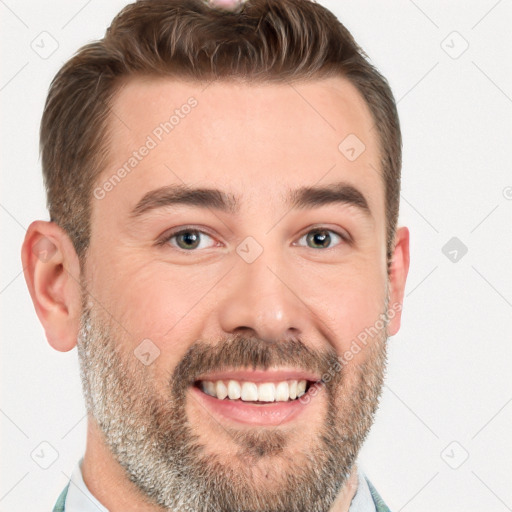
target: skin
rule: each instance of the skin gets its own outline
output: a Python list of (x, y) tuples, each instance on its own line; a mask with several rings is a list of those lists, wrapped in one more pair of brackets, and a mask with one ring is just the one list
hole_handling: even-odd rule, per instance
[[(221, 82), (208, 85), (164, 79), (129, 80), (114, 99), (110, 165), (96, 183), (101, 185), (142, 145), (155, 128), (192, 95), (199, 103), (127, 176), (100, 200), (92, 198), (91, 241), (83, 269), (68, 237), (56, 224), (37, 220), (28, 229), (22, 252), (26, 280), (38, 315), (51, 346), (65, 352), (78, 345), (85, 393), (89, 409), (87, 444), (82, 470), (87, 487), (110, 510), (164, 510), (170, 496), (151, 493), (128, 479), (127, 472), (154, 460), (140, 455), (114, 456), (104, 430), (124, 436), (130, 431), (126, 423), (117, 432), (111, 420), (125, 421), (128, 411), (150, 430), (145, 435), (134, 429), (135, 448), (159, 431), (147, 418), (149, 402), (161, 413), (164, 433), (177, 427), (167, 417), (178, 412), (168, 408), (172, 378), (187, 352), (200, 339), (216, 352), (226, 342), (253, 339), (256, 349), (265, 347), (277, 362), (279, 341), (295, 337), (316, 357), (327, 354), (342, 357), (360, 333), (393, 306), (401, 305), (409, 266), (409, 232), (405, 226), (397, 230), (390, 273), (387, 273), (384, 184), (379, 174), (379, 146), (370, 111), (355, 87), (340, 77), (293, 85), (249, 85)], [(371, 339), (308, 404), (308, 413), (271, 431), (284, 445), (280, 455), (255, 456), (246, 446), (252, 428), (214, 418), (188, 391), (184, 391), (183, 411), (206, 456), (215, 457), (223, 468), (237, 470), (257, 493), (282, 490), (288, 469), (305, 465), (305, 454), (316, 448), (329, 411), (337, 410), (338, 435), (352, 431), (353, 450), (357, 452), (372, 423), (385, 367), (385, 340), (400, 329), (401, 310), (395, 310), (385, 329)], [(182, 184), (220, 188), (239, 197), (241, 207), (238, 214), (184, 206), (162, 207), (134, 220), (129, 213), (146, 192), (165, 185)], [(333, 204), (306, 210), (290, 210), (283, 199), (286, 190), (308, 185), (326, 185), (342, 180), (363, 192), (373, 216), (369, 218), (352, 205)], [(355, 490), (355, 453), (348, 455), (341, 442), (338, 453), (348, 465), (330, 479), (340, 492), (329, 496), (332, 512), (347, 511)], [(155, 244), (167, 230), (191, 225), (204, 232), (201, 248), (187, 251), (171, 243)], [(328, 249), (309, 247), (305, 235), (317, 226), (351, 235), (352, 245), (334, 236)], [(367, 148), (351, 163), (337, 148), (346, 135), (355, 133)], [(147, 367), (132, 355), (143, 339), (151, 339), (161, 354)], [(264, 250), (250, 265), (235, 250), (250, 235)], [(122, 372), (105, 371), (106, 360), (115, 361), (114, 348), (119, 347), (119, 361), (126, 365)], [(39, 240), (49, 240), (53, 249), (51, 259), (36, 257)], [(113, 375), (104, 397), (91, 383), (105, 383)], [(356, 401), (364, 385), (363, 372), (367, 374), (366, 400)], [(302, 370), (314, 360), (299, 351)], [(120, 406), (122, 396), (134, 399), (128, 408)], [(168, 475), (163, 469), (151, 478)], [(270, 446), (257, 437), (263, 450)], [(118, 402), (107, 403), (108, 393)], [(95, 411), (90, 395), (99, 402)], [(124, 391), (115, 386), (127, 382)]]

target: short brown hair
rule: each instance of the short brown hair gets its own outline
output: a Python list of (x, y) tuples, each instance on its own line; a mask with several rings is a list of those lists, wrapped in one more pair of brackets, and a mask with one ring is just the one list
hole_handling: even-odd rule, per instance
[(109, 143), (108, 123), (111, 103), (122, 81), (137, 76), (165, 76), (204, 81), (234, 78), (253, 81), (280, 82), (302, 81), (330, 76), (343, 76), (355, 86), (369, 106), (379, 135), (381, 172), (385, 187), (388, 269), (398, 219), (401, 164), (401, 134), (395, 102), (387, 81), (369, 62), (366, 55), (349, 32), (329, 10), (310, 0), (249, 0), (234, 12), (211, 7), (205, 0), (140, 0), (123, 8), (113, 20), (103, 39), (86, 44), (61, 68), (51, 83), (41, 123), (40, 149), (50, 217), (68, 233), (80, 258), (84, 257), (89, 243), (92, 190), (108, 159)]

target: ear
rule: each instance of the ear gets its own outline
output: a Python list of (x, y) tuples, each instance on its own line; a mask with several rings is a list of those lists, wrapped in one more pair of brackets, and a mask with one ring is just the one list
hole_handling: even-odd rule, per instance
[(390, 283), (390, 288), (389, 309), (394, 311), (394, 316), (389, 318), (388, 333), (390, 336), (394, 335), (399, 331), (404, 293), (405, 286), (408, 273), (410, 260), (409, 247), (409, 231), (407, 227), (401, 227), (397, 229), (395, 237), (395, 243), (389, 277)]
[(76, 345), (81, 313), (80, 272), (79, 260), (72, 243), (66, 232), (55, 223), (44, 221), (34, 221), (28, 228), (22, 247), (22, 262), (25, 279), (38, 317), (45, 331), (48, 342), (54, 349), (64, 352), (71, 350)]

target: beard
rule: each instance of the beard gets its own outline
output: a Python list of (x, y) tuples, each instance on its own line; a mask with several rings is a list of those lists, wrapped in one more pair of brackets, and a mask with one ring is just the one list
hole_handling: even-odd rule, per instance
[[(82, 386), (88, 414), (97, 424), (112, 455), (139, 492), (141, 500), (166, 510), (180, 512), (328, 512), (348, 479), (359, 451), (372, 425), (382, 389), (387, 360), (386, 351), (388, 317), (386, 300), (384, 311), (385, 325), (365, 348), (366, 358), (362, 365), (346, 364), (342, 367), (334, 349), (320, 351), (311, 349), (298, 338), (272, 342), (247, 337), (235, 336), (215, 344), (199, 340), (192, 344), (177, 365), (167, 376), (162, 391), (156, 384), (155, 374), (127, 349), (134, 346), (128, 334), (90, 302), (83, 292), (81, 323), (77, 346)], [(192, 425), (185, 406), (192, 398), (188, 390), (200, 374), (231, 368), (265, 369), (285, 366), (314, 372), (325, 377), (316, 389), (324, 395), (324, 414), (316, 431), (308, 432), (312, 440), (309, 444), (290, 441), (290, 432), (281, 426), (238, 429), (217, 424), (230, 439), (224, 444), (230, 453), (215, 452), (198, 435), (201, 425)], [(311, 398), (311, 388), (300, 400), (315, 400), (322, 397)]]

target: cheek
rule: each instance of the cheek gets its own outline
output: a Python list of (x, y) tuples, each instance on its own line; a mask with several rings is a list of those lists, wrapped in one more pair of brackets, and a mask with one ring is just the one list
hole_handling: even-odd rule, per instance
[(201, 308), (203, 304), (201, 300), (214, 281), (212, 276), (212, 283), (196, 270), (171, 270), (169, 265), (157, 264), (138, 264), (132, 259), (129, 264), (126, 260), (110, 267), (108, 286), (105, 280), (100, 285), (103, 303), (108, 305), (108, 312), (112, 319), (113, 328), (118, 331), (123, 340), (123, 353), (133, 353), (137, 358), (148, 351), (152, 361), (146, 366), (147, 384), (152, 381), (153, 391), (166, 400), (169, 392), (167, 385), (174, 369), (184, 356), (190, 345), (200, 337), (205, 313)]
[[(360, 359), (364, 354), (365, 341), (370, 342), (374, 335), (383, 335), (384, 324), (381, 316), (385, 311), (386, 289), (386, 280), (380, 273), (368, 270), (349, 273), (334, 280), (327, 293), (322, 297), (318, 297), (316, 308), (319, 317), (324, 322), (335, 349), (339, 356), (343, 355), (346, 351), (351, 350), (353, 359)], [(354, 342), (359, 345), (360, 349), (354, 348)]]
[[(162, 262), (153, 262), (151, 264), (133, 259), (115, 263), (111, 269), (112, 276), (109, 281), (107, 302), (111, 305), (111, 310), (117, 321), (130, 333), (135, 345), (144, 339), (150, 339), (164, 352), (180, 353), (185, 351), (188, 345), (200, 335), (198, 328), (202, 323), (202, 299), (216, 281), (215, 275), (196, 267), (178, 268)], [(101, 288), (106, 289), (104, 283)]]

